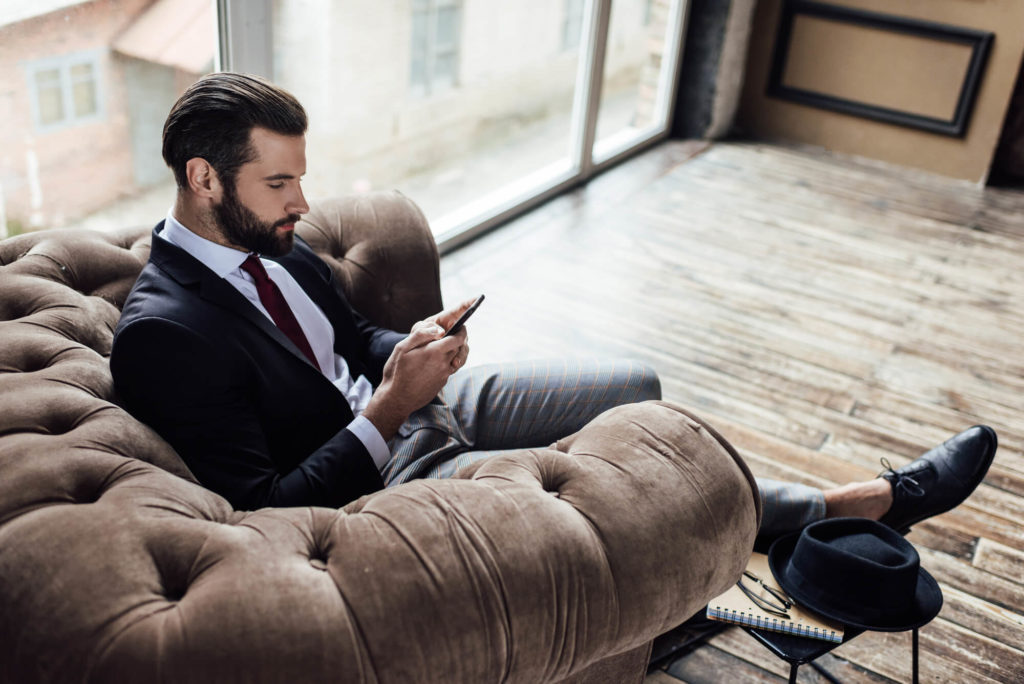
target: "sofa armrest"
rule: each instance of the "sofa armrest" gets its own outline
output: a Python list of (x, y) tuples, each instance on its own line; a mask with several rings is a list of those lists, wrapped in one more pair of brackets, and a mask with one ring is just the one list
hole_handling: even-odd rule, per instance
[(297, 231), (331, 267), (354, 308), (377, 325), (406, 333), (413, 323), (442, 310), (438, 250), (426, 219), (416, 204), (397, 191), (333, 198), (312, 204), (310, 211), (296, 227)]
[[(50, 626), (45, 638), (30, 648), (22, 636), (20, 656), (61, 657), (54, 662), (101, 680), (251, 681), (328, 680), (413, 683), (555, 682), (570, 678), (608, 657), (644, 647), (649, 640), (683, 621), (737, 579), (749, 556), (757, 523), (757, 492), (742, 462), (705, 428), (669, 403), (651, 402), (610, 410), (572, 437), (546, 448), (493, 457), (457, 479), (415, 481), (367, 496), (338, 511), (322, 509), (272, 509), (207, 520), (192, 519), (187, 510), (224, 510), (210, 502), (183, 509), (184, 500), (213, 496), (199, 490), (188, 496), (182, 482), (171, 491), (182, 514), (140, 510), (116, 536), (81, 529), (79, 548), (62, 548), (73, 559), (90, 548), (95, 557), (122, 559), (113, 569), (92, 563), (58, 572), (63, 595), (42, 588), (46, 601), (16, 601), (11, 608), (18, 625), (41, 619)], [(143, 478), (108, 490), (93, 507), (74, 518), (80, 528), (115, 511), (102, 503), (156, 495)], [(90, 597), (88, 609), (68, 610), (66, 596)], [(34, 554), (41, 560), (49, 555), (37, 545)]]

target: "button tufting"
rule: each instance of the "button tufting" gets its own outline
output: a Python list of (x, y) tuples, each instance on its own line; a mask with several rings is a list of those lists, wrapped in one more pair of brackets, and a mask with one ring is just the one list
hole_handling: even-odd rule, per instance
[(310, 565), (317, 570), (326, 571), (328, 566), (326, 560), (318, 557), (314, 557), (309, 560)]
[(182, 600), (185, 594), (185, 589), (183, 588), (179, 590), (166, 587), (164, 590), (164, 596), (168, 601), (175, 602)]

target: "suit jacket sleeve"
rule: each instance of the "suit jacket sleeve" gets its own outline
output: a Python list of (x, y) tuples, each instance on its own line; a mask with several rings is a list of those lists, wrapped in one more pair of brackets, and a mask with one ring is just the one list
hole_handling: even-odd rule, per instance
[(111, 357), (111, 369), (118, 393), (136, 417), (154, 428), (180, 453), (201, 483), (224, 496), (238, 509), (250, 510), (268, 506), (318, 505), (336, 507), (383, 487), (382, 479), (364, 445), (348, 430), (344, 428), (303, 459), (296, 455), (297, 467), (282, 475), (275, 466), (254, 404), (258, 389), (252, 368), (237, 358), (230, 358), (224, 348), (184, 325), (160, 317), (139, 318), (118, 331)]
[(391, 355), (396, 344), (407, 336), (388, 329), (377, 327), (370, 323), (357, 312), (352, 310), (359, 331), (364, 341), (367, 355), (367, 372), (368, 378), (375, 387), (381, 383), (384, 366)]

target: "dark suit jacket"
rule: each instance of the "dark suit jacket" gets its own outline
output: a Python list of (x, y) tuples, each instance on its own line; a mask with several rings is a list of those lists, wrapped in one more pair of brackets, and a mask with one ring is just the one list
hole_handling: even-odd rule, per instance
[[(152, 427), (173, 446), (204, 485), (226, 497), (239, 510), (269, 506), (319, 505), (336, 507), (383, 486), (381, 477), (364, 445), (345, 427), (354, 416), (339, 390), (317, 370), (284, 334), (236, 289), (182, 249), (157, 236), (163, 224), (154, 229), (151, 256), (126, 301), (115, 333), (110, 365), (116, 389), (129, 412)], [(293, 251), (278, 260), (327, 316), (335, 331), (335, 351), (347, 360), (353, 379), (364, 374), (375, 387), (380, 381), (384, 365), (402, 334), (373, 326), (351, 309), (326, 264), (298, 237)]]

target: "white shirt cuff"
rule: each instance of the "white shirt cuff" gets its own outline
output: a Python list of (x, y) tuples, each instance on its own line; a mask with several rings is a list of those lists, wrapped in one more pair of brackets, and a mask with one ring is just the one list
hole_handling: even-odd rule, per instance
[(347, 427), (361, 442), (370, 454), (379, 471), (383, 471), (384, 466), (389, 462), (391, 456), (388, 446), (375, 426), (361, 414), (355, 418)]

